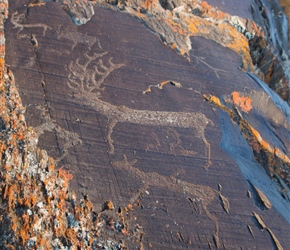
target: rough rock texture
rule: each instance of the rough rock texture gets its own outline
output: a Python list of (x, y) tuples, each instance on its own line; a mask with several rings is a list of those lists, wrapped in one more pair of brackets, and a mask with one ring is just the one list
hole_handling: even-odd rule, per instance
[[(287, 18), (277, 1), (259, 0), (254, 1), (251, 7), (254, 19), (260, 26), (260, 27), (250, 18), (245, 19), (240, 16), (228, 14), (210, 5), (204, 1), (198, 0), (184, 1), (180, 0), (174, 1), (133, 1), (129, 0), (125, 1), (59, 1), (74, 23), (78, 25), (86, 23), (91, 18), (94, 13), (92, 3), (119, 11), (126, 12), (139, 19), (152, 31), (157, 34), (164, 43), (176, 50), (180, 54), (188, 57), (189, 53), (192, 48), (190, 40), (190, 36), (201, 36), (214, 41), (234, 51), (241, 56), (243, 69), (259, 75), (269, 86), (285, 100), (289, 102), (290, 98), (289, 90), (290, 68), (290, 64), (288, 56), (288, 29)], [(227, 5), (226, 11), (233, 9), (233, 4), (227, 2), (223, 2), (217, 5)], [(242, 6), (235, 3), (235, 8), (251, 8), (243, 2)], [(40, 5), (39, 0), (35, 5)]]
[[(74, 193), (68, 191), (68, 182), (72, 179), (72, 175), (64, 169), (55, 170), (55, 161), (47, 155), (46, 151), (39, 149), (37, 146), (40, 129), (35, 129), (31, 127), (27, 127), (24, 116), (25, 108), (22, 104), (18, 91), (15, 85), (14, 76), (10, 69), (4, 67), (4, 48), (1, 55), (0, 93), (1, 111), (1, 176), (0, 193), (1, 197), (0, 238), (0, 249), (105, 249), (122, 249), (126, 241), (134, 241), (134, 247), (138, 246), (143, 234), (141, 227), (133, 222), (134, 227), (127, 226), (128, 216), (120, 207), (117, 214), (106, 210), (116, 210), (110, 200), (104, 204), (102, 211), (97, 213), (92, 210), (93, 206), (86, 195), (79, 202)], [(3, 2), (0, 6), (5, 8), (1, 13), (2, 31), (3, 29), (3, 22), (7, 17), (7, 2)], [(69, 135), (53, 124), (50, 129), (55, 129), (67, 139)]]
[(260, 38), (250, 43), (252, 60), (254, 64), (263, 74), (262, 78), (269, 86), (273, 90), (289, 103), (289, 90), (290, 68), (288, 48), (288, 22), (287, 17), (283, 12), (277, 1), (263, 1), (258, 0), (254, 2), (252, 10), (254, 17), (258, 24), (262, 26), (266, 34), (265, 38)]
[[(283, 7), (283, 11), (286, 15), (288, 20), (288, 31), (290, 30), (289, 28), (290, 26), (289, 20), (290, 14), (290, 4), (289, 0), (281, 0), (278, 2), (280, 2), (282, 9)], [(290, 38), (289, 31), (288, 33), (288, 47), (289, 49), (290, 42)]]
[[(268, 115), (268, 110), (264, 113), (260, 113), (261, 110), (257, 111), (256, 109), (260, 106), (271, 108), (276, 108), (271, 101), (266, 99), (260, 99), (262, 94), (255, 91), (248, 94), (244, 97), (241, 97), (238, 92), (233, 92), (230, 98), (226, 95), (223, 99), (224, 104), (216, 97), (208, 95), (204, 95), (205, 99), (228, 113), (230, 117), (239, 127), (244, 137), (253, 150), (254, 155), (256, 159), (260, 164), (272, 178), (276, 178), (278, 183), (280, 184), (280, 194), (286, 201), (290, 201), (290, 194), (289, 190), (290, 184), (290, 160), (285, 152), (289, 152), (289, 144), (288, 140), (283, 141), (286, 143), (275, 141), (272, 135), (273, 130), (269, 129), (261, 130), (262, 134), (256, 129), (254, 127), (260, 128), (271, 121), (272, 124), (277, 123), (275, 124), (281, 128), (274, 130), (279, 134), (277, 138), (284, 138), (282, 134), (286, 134), (289, 129), (287, 118), (279, 109), (276, 109), (276, 113), (269, 117)], [(285, 217), (289, 219), (289, 212), (287, 208), (285, 212)]]
[[(287, 105), (252, 74), (246, 74), (238, 69), (243, 61), (244, 69), (263, 77), (264, 73), (255, 68), (250, 43), (263, 40), (265, 48), (271, 42), (261, 29), (243, 12), (243, 18), (228, 6), (223, 12), (213, 7), (216, 2), (151, 1), (97, 1), (33, 1), (16, 0), (10, 3), (10, 14), (5, 24), (8, 70), (2, 65), (2, 156), (1, 174), (2, 218), (1, 231), (3, 248), (36, 249), (99, 249), (181, 249), (236, 249), (240, 248), (287, 249), (289, 238), (289, 126)], [(218, 104), (225, 112), (203, 101), (202, 93), (208, 98), (218, 96), (224, 102)], [(280, 79), (286, 73), (282, 67), (281, 76), (276, 69), (271, 75)], [(253, 186), (262, 193), (255, 195)], [(3, 12), (7, 17), (7, 5)]]

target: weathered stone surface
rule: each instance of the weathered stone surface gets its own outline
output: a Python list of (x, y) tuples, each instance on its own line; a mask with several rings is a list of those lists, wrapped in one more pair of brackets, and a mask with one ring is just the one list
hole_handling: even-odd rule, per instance
[(290, 10), (290, 6), (289, 2), (290, 4), (289, 0), (281, 0), (279, 1), (283, 9), (283, 11), (286, 15), (288, 19), (288, 48), (290, 44), (290, 37), (289, 33), (290, 27), (289, 29), (290, 23), (289, 25)]
[(233, 16), (233, 15), (241, 17), (247, 19), (252, 19), (251, 10), (250, 6), (251, 6), (252, 1), (250, 0), (246, 0), (242, 2), (241, 1), (229, 0), (221, 0), (223, 1), (215, 0), (211, 0), (207, 1), (209, 4), (224, 12), (228, 13)]
[[(7, 52), (6, 61), (14, 73), (19, 92), (26, 109), (25, 115), (28, 125), (34, 127), (39, 136), (39, 147), (46, 150), (56, 161), (58, 169), (67, 169), (74, 177), (70, 182), (70, 188), (76, 192), (78, 198), (88, 195), (94, 209), (101, 217), (103, 208), (109, 209), (103, 218), (108, 230), (101, 233), (115, 241), (123, 240), (129, 249), (140, 247), (147, 249), (172, 249), (187, 248), (191, 249), (226, 248), (270, 248), (281, 245), (286, 249), (289, 244), (289, 223), (274, 209), (261, 211), (246, 195), (248, 187), (236, 163), (220, 147), (223, 126), (220, 122), (221, 113), (218, 109), (203, 101), (202, 94), (209, 94), (219, 96), (245, 92), (258, 93), (259, 88), (254, 81), (238, 69), (242, 60), (235, 52), (203, 37), (190, 37), (192, 49), (186, 59), (164, 44), (138, 20), (125, 13), (94, 7), (95, 14), (85, 25), (75, 26), (59, 4), (50, 2), (42, 6), (27, 9), (23, 0), (10, 2), (10, 16), (6, 23)], [(231, 141), (244, 149), (248, 157), (252, 149), (241, 141), (240, 131), (234, 131)], [(251, 108), (246, 98), (235, 103), (245, 112)], [(123, 216), (124, 227), (119, 228), (109, 219)], [(262, 218), (269, 234), (263, 233), (254, 218)], [(113, 226), (119, 232), (110, 231)], [(143, 94), (149, 87), (151, 91)], [(284, 153), (288, 153), (287, 144)]]
[(254, 17), (256, 21), (263, 29), (266, 35), (264, 38), (262, 37), (255, 39), (249, 43), (251, 48), (251, 56), (254, 64), (263, 74), (262, 78), (269, 86), (273, 90), (289, 103), (289, 90), (290, 68), (288, 46), (288, 23), (287, 16), (283, 12), (277, 1), (258, 0), (254, 2), (252, 9)]
[[(287, 117), (290, 111), (288, 105), (280, 99), (282, 103), (278, 103), (278, 98), (275, 100), (270, 93), (267, 94), (258, 90), (254, 90), (247, 94), (235, 92), (231, 94), (231, 98), (227, 95), (220, 100), (216, 97), (204, 94), (204, 98), (218, 107), (227, 112), (234, 124), (225, 122), (223, 127), (224, 133), (223, 139), (221, 144), (225, 151), (228, 152), (239, 165), (246, 178), (250, 183), (256, 197), (257, 203), (262, 202), (264, 207), (269, 208), (270, 206), (267, 197), (269, 198), (277, 209), (286, 219), (289, 223), (289, 200), (290, 194), (289, 190), (290, 182), (290, 160), (285, 152), (289, 152), (289, 144), (288, 137), (289, 125)], [(242, 151), (247, 149), (240, 150), (239, 148), (235, 148), (234, 145), (230, 145), (231, 135), (231, 131), (230, 127), (234, 128), (235, 124), (240, 130), (244, 138), (253, 151), (253, 154), (247, 155), (247, 159), (241, 160), (243, 157)], [(259, 168), (255, 167), (251, 160), (254, 157), (265, 170), (268, 175), (278, 183), (278, 186), (270, 188), (265, 186), (265, 184), (257, 181), (263, 173), (259, 172)], [(267, 194), (266, 198), (262, 197), (265, 195), (258, 190), (262, 189)], [(270, 123), (274, 125), (274, 129), (267, 125)], [(263, 82), (268, 91), (272, 91)], [(276, 199), (282, 196), (284, 199)], [(266, 95), (269, 99), (262, 97)], [(286, 109), (284, 112), (283, 103)], [(242, 144), (238, 146), (242, 149)], [(272, 103), (277, 101), (276, 105)], [(258, 189), (255, 185), (259, 185)], [(268, 186), (271, 184), (269, 181)]]

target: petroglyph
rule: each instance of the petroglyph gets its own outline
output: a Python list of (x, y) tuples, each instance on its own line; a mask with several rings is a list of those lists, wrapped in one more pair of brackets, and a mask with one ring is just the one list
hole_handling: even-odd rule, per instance
[(17, 10), (16, 12), (15, 11), (11, 16), (10, 22), (14, 25), (14, 28), (18, 28), (19, 29), (17, 33), (17, 35), (25, 28), (42, 28), (43, 30), (43, 37), (46, 33), (47, 29), (51, 30), (52, 28), (45, 24), (40, 23), (32, 24), (23, 24), (23, 21), (26, 19), (25, 14), (18, 14)]
[(218, 79), (220, 79), (220, 77), (218, 73), (218, 72), (222, 72), (227, 73), (227, 71), (220, 69), (216, 68), (212, 66), (204, 60), (206, 59), (204, 58), (199, 56), (195, 56), (193, 53), (192, 56), (196, 59), (197, 65), (199, 62), (203, 64), (209, 68), (213, 71), (214, 71), (215, 74)]
[(143, 186), (140, 188), (138, 193), (132, 196), (130, 200), (130, 204), (136, 202), (140, 195), (146, 191), (148, 192), (147, 189), (151, 187), (157, 187), (166, 189), (184, 194), (188, 196), (192, 196), (197, 198), (196, 200), (200, 203), (202, 208), (209, 219), (214, 223), (215, 227), (215, 231), (213, 235), (214, 241), (218, 249), (221, 245), (219, 239), (219, 227), (217, 218), (208, 210), (208, 207), (214, 199), (222, 196), (226, 201), (227, 198), (223, 197), (220, 192), (211, 188), (208, 186), (194, 184), (178, 179), (174, 177), (169, 177), (161, 175), (155, 172), (146, 173), (133, 166), (138, 161), (136, 160), (128, 161), (126, 155), (124, 155), (124, 160), (120, 161), (113, 162), (112, 165), (117, 168), (127, 171), (131, 175), (139, 179)]
[[(169, 153), (175, 156), (177, 155), (188, 156), (196, 156), (197, 152), (190, 150), (184, 149), (182, 145), (182, 141), (179, 134), (174, 128), (170, 127), (167, 128), (167, 129), (163, 131), (162, 135), (157, 136), (157, 134), (153, 132), (151, 132), (150, 137), (152, 139), (150, 143), (146, 143), (146, 151), (155, 151), (165, 153)], [(161, 140), (158, 138), (160, 137), (164, 138)]]
[(58, 125), (57, 124), (55, 120), (51, 119), (47, 106), (37, 106), (36, 108), (40, 110), (41, 112), (41, 118), (45, 121), (41, 125), (35, 128), (36, 132), (37, 130), (38, 137), (44, 133), (44, 131), (51, 132), (55, 132), (57, 137), (62, 140), (64, 140), (64, 144), (61, 147), (60, 157), (55, 160), (55, 165), (57, 165), (60, 161), (66, 157), (69, 152), (69, 148), (70, 148), (79, 144), (83, 144), (81, 140), (77, 134), (73, 132), (71, 132), (62, 128)]
[(196, 137), (202, 140), (205, 145), (205, 154), (207, 158), (207, 164), (203, 167), (208, 168), (211, 163), (211, 147), (205, 136), (205, 129), (208, 124), (213, 125), (213, 122), (202, 113), (196, 112), (171, 112), (161, 111), (139, 110), (130, 108), (122, 105), (120, 106), (116, 106), (100, 99), (101, 90), (101, 86), (110, 73), (116, 69), (123, 67), (125, 64), (114, 64), (111, 57), (107, 62), (108, 66), (106, 66), (101, 58), (109, 53), (105, 52), (99, 54), (94, 53), (92, 57), (85, 53), (86, 62), (82, 65), (78, 59), (69, 63), (68, 68), (69, 73), (68, 77), (69, 81), (67, 83), (70, 89), (74, 91), (74, 97), (82, 104), (84, 103), (94, 109), (99, 113), (107, 117), (108, 121), (107, 139), (108, 147), (108, 152), (113, 155), (114, 151), (114, 142), (112, 138), (113, 129), (118, 122), (126, 122), (136, 124), (173, 127), (182, 128), (193, 128), (196, 132)]
[[(93, 93), (91, 92), (94, 91), (93, 96), (97, 95), (98, 96), (100, 95), (101, 85), (111, 72), (116, 69), (125, 65), (123, 64), (116, 64), (112, 63), (112, 58), (108, 59), (109, 66), (105, 66), (103, 62), (102, 57), (108, 54), (108, 52), (104, 52), (100, 54), (95, 53), (91, 56), (85, 53), (86, 62), (82, 65), (80, 62), (79, 57), (75, 62), (71, 61), (68, 66), (69, 73), (70, 71), (68, 85), (71, 89), (75, 90), (79, 89), (83, 94)], [(94, 62), (97, 58), (99, 62)], [(88, 68), (89, 64), (92, 68)], [(94, 97), (97, 99), (99, 97)]]
[(161, 147), (161, 144), (159, 139), (157, 135), (153, 132), (151, 132), (151, 136), (154, 141), (156, 142), (155, 144), (153, 143), (147, 144), (146, 147), (146, 151), (155, 150), (158, 152), (159, 152), (159, 148)]
[(184, 148), (182, 146), (182, 141), (181, 141), (179, 133), (174, 129), (172, 128), (168, 128), (167, 131), (175, 138), (175, 142), (173, 142), (169, 143), (170, 151), (171, 154), (176, 155), (180, 150), (184, 150)]
[(90, 51), (93, 45), (96, 43), (100, 49), (102, 49), (101, 45), (99, 41), (96, 37), (90, 36), (86, 34), (83, 34), (78, 32), (60, 31), (60, 27), (59, 29), (57, 39), (61, 39), (64, 38), (69, 40), (73, 43), (71, 47), (72, 50), (75, 50), (74, 49), (79, 43), (87, 45), (87, 46), (89, 50)]

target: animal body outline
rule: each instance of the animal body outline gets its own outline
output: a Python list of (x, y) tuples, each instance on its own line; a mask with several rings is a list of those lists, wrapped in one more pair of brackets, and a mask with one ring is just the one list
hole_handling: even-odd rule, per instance
[(190, 202), (194, 202), (194, 200), (201, 204), (201, 208), (205, 213), (208, 218), (214, 223), (215, 229), (213, 235), (213, 240), (217, 248), (221, 247), (219, 236), (219, 224), (217, 219), (208, 209), (208, 207), (212, 202), (215, 198), (218, 198), (225, 212), (229, 213), (230, 204), (227, 198), (221, 194), (221, 192), (214, 189), (209, 186), (197, 184), (190, 183), (186, 181), (178, 179), (172, 176), (167, 176), (161, 175), (155, 172), (143, 172), (133, 165), (138, 161), (134, 159), (130, 161), (128, 160), (126, 155), (123, 155), (123, 160), (117, 161), (112, 162), (112, 166), (118, 169), (125, 170), (129, 174), (136, 177), (141, 182), (142, 186), (137, 193), (133, 195), (130, 199), (130, 204), (134, 204), (145, 191), (146, 194), (148, 188), (152, 187), (156, 187), (163, 188), (178, 192), (187, 195)]
[(113, 154), (115, 149), (114, 146), (114, 141), (112, 137), (113, 130), (117, 123), (128, 122), (128, 123), (145, 125), (181, 128), (191, 128), (196, 130), (196, 137), (202, 140), (205, 146), (205, 154), (207, 158), (207, 162), (204, 168), (208, 169), (211, 164), (211, 146), (205, 136), (205, 129), (208, 124), (214, 126), (213, 122), (200, 112), (181, 112), (159, 111), (133, 109), (123, 105), (117, 106), (105, 101), (101, 99), (102, 84), (111, 72), (124, 66), (124, 64), (116, 64), (112, 62), (112, 57), (109, 58), (107, 63), (104, 63), (103, 57), (108, 55), (108, 52), (103, 52), (101, 53), (95, 53), (91, 56), (85, 53), (86, 62), (81, 65), (79, 57), (76, 61), (72, 61), (68, 64), (67, 68), (69, 72), (67, 86), (74, 92), (73, 96), (83, 105), (84, 103), (99, 113), (107, 117), (108, 121), (107, 135), (106, 138), (108, 145), (108, 153)]

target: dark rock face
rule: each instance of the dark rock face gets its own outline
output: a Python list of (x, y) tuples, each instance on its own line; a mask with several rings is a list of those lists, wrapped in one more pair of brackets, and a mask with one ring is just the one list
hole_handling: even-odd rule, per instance
[[(175, 249), (182, 248), (197, 249), (220, 248), (270, 248), (281, 245), (286, 249), (290, 242), (289, 238), (290, 226), (276, 209), (261, 210), (251, 198), (247, 197), (248, 186), (243, 177), (249, 178), (231, 157), (231, 145), (242, 148), (237, 155), (252, 158), (252, 149), (243, 139), (239, 130), (228, 125), (233, 123), (216, 108), (203, 100), (203, 93), (219, 96), (229, 95), (233, 92), (259, 94), (261, 90), (253, 80), (238, 69), (242, 60), (235, 52), (203, 37), (190, 37), (192, 50), (186, 59), (164, 44), (138, 20), (125, 13), (94, 7), (95, 15), (83, 26), (74, 25), (58, 3), (49, 2), (45, 5), (27, 9), (21, 0), (10, 2), (10, 14), (5, 26), (7, 51), (6, 62), (14, 73), (17, 86), (26, 109), (25, 115), (28, 126), (34, 127), (39, 136), (39, 147), (46, 150), (55, 160), (58, 168), (69, 170), (74, 177), (70, 182), (70, 189), (75, 191), (78, 198), (89, 197), (95, 211), (100, 214), (105, 209), (112, 212), (104, 215), (107, 228), (103, 236), (118, 242), (122, 240), (129, 249)], [(116, 212), (124, 215), (124, 224), (114, 224), (109, 218), (114, 218)], [(274, 147), (284, 144), (283, 153), (289, 154), (288, 145), (278, 140)], [(258, 216), (262, 216), (268, 233), (260, 230), (261, 223)], [(174, 7), (168, 2), (161, 2), (162, 7), (169, 10)], [(271, 179), (266, 174), (260, 182), (271, 183)], [(228, 127), (231, 137), (224, 139)], [(223, 138), (224, 150), (219, 146)], [(289, 127), (281, 132), (288, 134)], [(74, 222), (68, 219), (69, 226)], [(256, 161), (254, 167), (260, 167)]]
[(252, 60), (254, 65), (260, 69), (264, 76), (262, 78), (269, 86), (273, 90), (280, 95), (283, 99), (289, 103), (289, 83), (290, 75), (288, 44), (288, 22), (286, 14), (284, 14), (282, 9), (277, 1), (264, 1), (256, 0), (252, 6), (253, 14), (256, 21), (263, 29), (266, 35), (265, 38), (260, 37), (250, 42)]
[(239, 16), (239, 17), (252, 19), (251, 10), (250, 6), (251, 6), (252, 1), (248, 0), (241, 2), (242, 1), (226, 0), (221, 0), (223, 1), (215, 0), (209, 0), (208, 3), (222, 11), (230, 14), (234, 16)]

